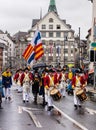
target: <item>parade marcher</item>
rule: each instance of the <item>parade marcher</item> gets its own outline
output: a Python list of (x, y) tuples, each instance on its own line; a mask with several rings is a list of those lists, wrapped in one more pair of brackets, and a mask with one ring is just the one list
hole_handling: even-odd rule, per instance
[(69, 68), (68, 77), (68, 83), (70, 83), (72, 79), (73, 75), (73, 73), (71, 69), (72, 68)]
[(51, 96), (51, 91), (54, 87), (54, 81), (53, 77), (54, 77), (50, 69), (50, 73), (49, 71), (47, 75), (46, 73), (46, 76), (44, 80), (45, 92), (46, 99), (48, 107), (48, 111), (51, 111), (53, 108), (53, 100)]
[(72, 87), (74, 90), (74, 106), (76, 110), (78, 107), (81, 107), (81, 102), (77, 96), (77, 94), (76, 94), (78, 90), (84, 89), (85, 85), (85, 82), (83, 76), (80, 76), (79, 72), (80, 73), (77, 69), (76, 74), (73, 78), (72, 81)]
[(20, 70), (17, 70), (16, 74), (14, 76), (14, 78), (13, 78), (16, 84), (18, 93), (21, 92), (22, 92), (22, 87), (20, 81), (22, 73), (22, 69), (18, 69)]
[(46, 76), (46, 74), (45, 69), (42, 73), (42, 77), (41, 75), (40, 80), (39, 87), (40, 85), (39, 94), (40, 95), (44, 96), (43, 97), (43, 101), (42, 105), (44, 106), (48, 104), (47, 103), (45, 99), (45, 93), (44, 80)]
[(2, 73), (2, 84), (5, 89), (5, 97), (6, 101), (8, 98), (10, 102), (11, 98), (11, 91), (12, 79), (12, 75), (10, 69), (11, 68), (7, 68), (5, 72)]
[(84, 71), (84, 73), (83, 77), (86, 82), (86, 86), (88, 82), (88, 78), (89, 76), (88, 71)]
[(36, 70), (33, 77), (32, 87), (32, 91), (34, 98), (34, 104), (37, 104), (37, 97), (39, 93), (39, 91), (40, 79), (38, 73), (38, 71)]
[(30, 70), (26, 67), (24, 70), (24, 71), (21, 76), (20, 82), (23, 87), (23, 100), (24, 104), (25, 102), (29, 102), (29, 98), (30, 88), (33, 77), (31, 72), (28, 71)]
[(63, 69), (62, 71), (62, 76), (60, 81), (59, 82), (60, 94), (61, 92), (62, 97), (65, 97), (66, 88), (67, 84), (65, 74)]
[(4, 94), (2, 86), (2, 78), (0, 76), (0, 109), (4, 108), (1, 106), (2, 102), (2, 97), (4, 97)]

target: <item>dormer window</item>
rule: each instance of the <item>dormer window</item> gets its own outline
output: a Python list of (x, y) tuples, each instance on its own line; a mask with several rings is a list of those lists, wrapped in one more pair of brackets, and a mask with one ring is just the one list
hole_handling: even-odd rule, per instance
[(51, 24), (53, 22), (53, 18), (50, 18), (49, 21)]
[(57, 25), (57, 29), (60, 29), (62, 27), (59, 25)]

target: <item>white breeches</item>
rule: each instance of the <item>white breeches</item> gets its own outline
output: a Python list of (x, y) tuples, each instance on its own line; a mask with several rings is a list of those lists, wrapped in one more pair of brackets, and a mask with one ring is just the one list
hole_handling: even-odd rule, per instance
[(81, 105), (81, 103), (79, 99), (76, 95), (76, 91), (79, 89), (81, 89), (76, 87), (74, 90), (74, 104), (77, 105)]
[(11, 97), (11, 88), (5, 88), (5, 99), (7, 97)]
[(23, 84), (23, 100), (27, 100), (28, 102), (29, 98), (30, 88), (30, 85)]
[(50, 88), (49, 90), (45, 89), (45, 101), (48, 103), (48, 107), (53, 105), (53, 100), (50, 94), (50, 92), (53, 88), (54, 87)]

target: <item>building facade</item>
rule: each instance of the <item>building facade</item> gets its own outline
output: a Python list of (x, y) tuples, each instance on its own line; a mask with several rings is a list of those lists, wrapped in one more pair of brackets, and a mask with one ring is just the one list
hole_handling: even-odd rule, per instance
[(41, 33), (42, 41), (44, 48), (44, 56), (37, 62), (42, 62), (42, 61), (47, 64), (51, 64), (51, 65), (55, 66), (59, 64), (62, 66), (70, 64), (70, 63), (73, 64), (75, 63), (75, 58), (76, 54), (75, 47), (76, 42), (74, 36), (74, 30), (72, 30), (71, 25), (67, 24), (66, 21), (67, 20), (62, 19), (64, 20), (60, 19), (60, 18), (58, 14), (55, 2), (55, 0), (50, 0), (50, 2), (47, 14), (43, 17), (39, 19), (33, 19), (32, 26), (32, 28), (28, 31), (29, 35), (30, 36), (26, 39), (30, 42), (34, 36), (35, 31), (36, 31), (38, 27)]
[(15, 35), (14, 33), (13, 40), (15, 44), (15, 60), (14, 65), (16, 69), (20, 68), (24, 68), (22, 67), (26, 66), (26, 62), (23, 58), (22, 55), (28, 43), (26, 36), (27, 38), (27, 32), (22, 32), (21, 31), (17, 32)]
[(8, 67), (9, 65), (11, 68), (14, 64), (15, 51), (15, 47), (10, 35), (6, 32), (5, 34), (3, 31), (0, 31), (0, 39), (5, 46), (5, 48), (3, 52), (3, 67)]

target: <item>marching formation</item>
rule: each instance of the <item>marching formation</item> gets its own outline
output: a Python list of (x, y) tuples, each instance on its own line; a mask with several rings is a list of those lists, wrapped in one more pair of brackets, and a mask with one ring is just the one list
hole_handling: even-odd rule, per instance
[(17, 89), (18, 92), (22, 92), (22, 100), (24, 103), (29, 102), (29, 96), (30, 92), (33, 94), (34, 98), (34, 104), (38, 104), (37, 99), (38, 95), (42, 96), (43, 101), (42, 104), (45, 107), (47, 104), (47, 110), (50, 111), (53, 109), (53, 103), (54, 101), (58, 101), (63, 98), (67, 97), (66, 92), (69, 96), (69, 94), (73, 95), (74, 101), (74, 108), (77, 109), (78, 107), (82, 107), (82, 102), (86, 100), (87, 99), (86, 92), (86, 88), (88, 77), (88, 73), (86, 72), (81, 72), (80, 70), (76, 70), (74, 73), (70, 67), (69, 71), (65, 71), (64, 69), (58, 68), (59, 69), (49, 68), (47, 67), (40, 70), (40, 67), (39, 69), (35, 69), (33, 72), (31, 71), (26, 67), (23, 71), (21, 68), (17, 71), (16, 72), (13, 78), (15, 83), (16, 83)]
[(2, 73), (2, 77), (0, 80), (3, 83), (0, 83), (0, 87), (1, 86), (1, 84), (5, 91), (3, 95), (0, 92), (0, 108), (2, 108), (1, 106), (2, 100), (2, 96), (5, 97), (5, 100), (9, 100), (10, 101), (12, 97), (11, 98), (11, 94), (12, 78), (14, 83), (15, 82), (16, 86), (15, 84), (18, 93), (22, 93), (22, 99), (23, 103), (29, 102), (30, 94), (31, 93), (33, 94), (34, 100), (34, 104), (38, 104), (38, 103), (37, 99), (39, 94), (42, 98), (42, 105), (43, 107), (47, 106), (47, 110), (50, 111), (53, 109), (53, 102), (55, 101), (59, 101), (64, 98), (68, 95), (70, 94), (73, 95), (74, 100), (73, 104), (75, 109), (82, 107), (82, 104), (84, 100), (85, 102), (87, 98), (86, 93), (86, 89), (88, 77), (88, 73), (86, 72), (82, 72), (79, 70), (72, 71), (72, 68), (69, 68), (69, 71), (65, 71), (64, 69), (58, 68), (59, 69), (45, 67), (45, 68), (41, 69), (43, 68), (34, 69), (33, 71), (27, 67), (24, 69), (19, 68), (13, 76), (12, 75), (9, 67)]

